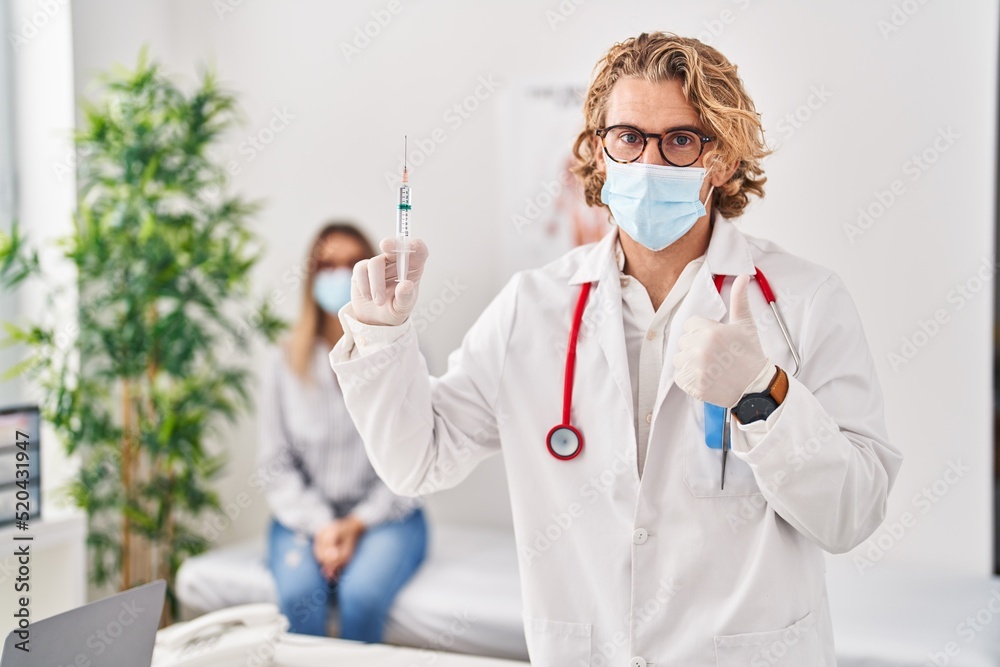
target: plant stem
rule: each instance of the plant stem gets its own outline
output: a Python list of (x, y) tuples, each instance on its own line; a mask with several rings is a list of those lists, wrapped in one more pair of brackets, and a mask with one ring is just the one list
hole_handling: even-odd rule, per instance
[[(122, 379), (122, 418), (123, 422), (122, 453), (122, 486), (123, 500), (126, 511), (131, 497), (132, 475), (132, 456), (130, 439), (131, 435), (131, 388), (130, 381), (126, 378)], [(128, 514), (125, 510), (122, 515), (122, 530), (120, 555), (122, 567), (120, 590), (126, 590), (131, 587), (131, 534)]]

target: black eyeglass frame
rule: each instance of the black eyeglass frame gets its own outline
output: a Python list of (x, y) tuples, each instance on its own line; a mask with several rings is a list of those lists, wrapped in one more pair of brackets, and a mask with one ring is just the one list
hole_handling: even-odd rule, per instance
[[(595, 129), (595, 134), (602, 139), (602, 147), (606, 155), (615, 162), (622, 164), (626, 164), (637, 161), (644, 151), (649, 139), (657, 138), (657, 147), (663, 159), (669, 164), (676, 167), (689, 167), (699, 160), (703, 153), (705, 144), (718, 138), (705, 135), (690, 127), (683, 127), (673, 128), (661, 134), (644, 132), (633, 126), (621, 124)], [(662, 142), (669, 134), (682, 131), (695, 135), (700, 139), (698, 155), (690, 162), (686, 164), (677, 164), (671, 161), (665, 154), (663, 150)], [(624, 128), (633, 131), (643, 138), (643, 146), (634, 159), (625, 161), (620, 160), (611, 155), (606, 145), (606, 137), (608, 132), (617, 128)]]

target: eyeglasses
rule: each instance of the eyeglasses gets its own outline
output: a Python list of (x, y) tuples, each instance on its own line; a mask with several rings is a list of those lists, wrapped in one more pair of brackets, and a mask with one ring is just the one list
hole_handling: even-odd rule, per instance
[(315, 264), (315, 271), (330, 270), (340, 268), (351, 268), (359, 262), (368, 257), (358, 256), (348, 260), (347, 262), (336, 262), (328, 260), (314, 260)]
[(620, 163), (634, 162), (642, 155), (648, 139), (657, 139), (660, 154), (668, 164), (679, 167), (686, 167), (692, 165), (700, 158), (705, 144), (716, 139), (687, 128), (680, 128), (668, 131), (662, 134), (646, 133), (634, 127), (626, 125), (616, 125), (595, 130), (596, 135), (601, 137), (605, 153), (613, 160)]

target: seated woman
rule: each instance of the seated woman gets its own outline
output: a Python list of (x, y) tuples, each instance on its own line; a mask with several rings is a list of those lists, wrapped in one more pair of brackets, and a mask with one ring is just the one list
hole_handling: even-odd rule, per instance
[(301, 314), (290, 335), (273, 350), (264, 374), (259, 405), (261, 434), (260, 469), (266, 471), (266, 496), (273, 517), (269, 534), (269, 566), (275, 578), (282, 612), (289, 618), (291, 632), (325, 636), (329, 594), (335, 589), (340, 613), (340, 637), (369, 642), (381, 642), (384, 623), (394, 597), (422, 563), (426, 550), (427, 528), (419, 501), (394, 495), (377, 476), (368, 460), (362, 441), (346, 409), (340, 387), (328, 361), (328, 354), (343, 332), (336, 312), (350, 300), (351, 270), (356, 262), (375, 255), (371, 244), (354, 225), (335, 222), (322, 228), (311, 246)]

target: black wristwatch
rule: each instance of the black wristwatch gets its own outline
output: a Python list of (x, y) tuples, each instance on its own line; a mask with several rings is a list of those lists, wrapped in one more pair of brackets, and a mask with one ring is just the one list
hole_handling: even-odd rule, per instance
[(783, 402), (788, 390), (788, 378), (784, 371), (778, 368), (774, 377), (766, 390), (762, 392), (750, 393), (743, 396), (732, 410), (734, 416), (742, 425), (765, 419)]

